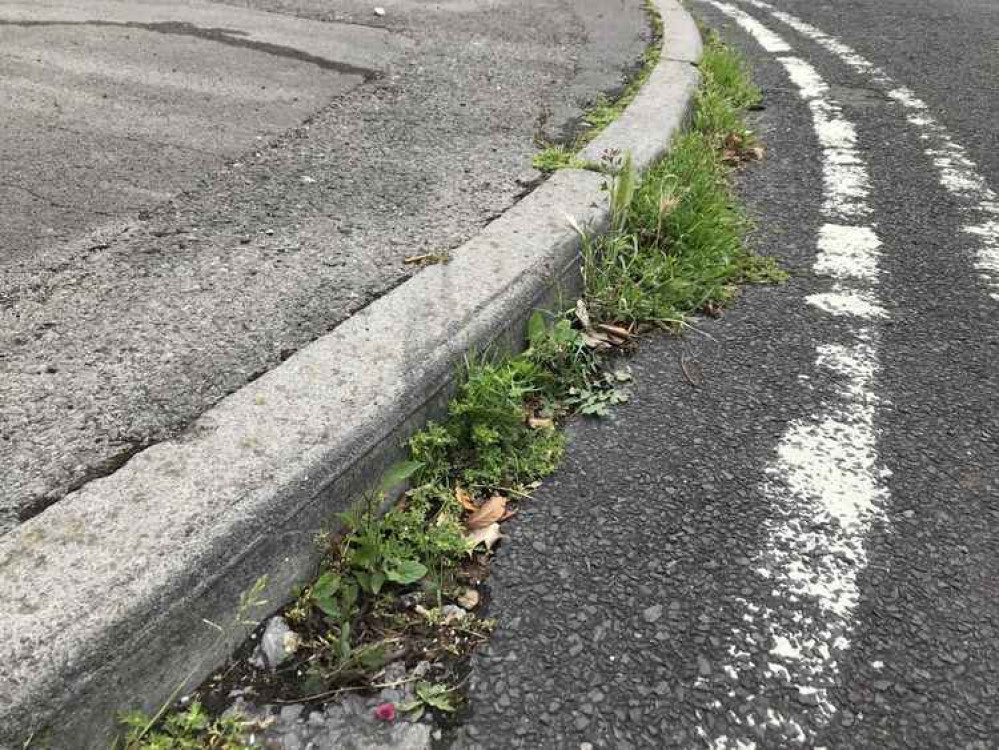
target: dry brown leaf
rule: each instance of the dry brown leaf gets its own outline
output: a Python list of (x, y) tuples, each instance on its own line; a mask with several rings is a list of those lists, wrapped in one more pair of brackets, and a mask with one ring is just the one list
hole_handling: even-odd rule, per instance
[(554, 421), (550, 418), (530, 417), (528, 421), (529, 428), (536, 429), (550, 428), (554, 426)]
[(480, 507), (473, 512), (466, 520), (466, 525), (469, 530), (474, 530), (486, 527), (496, 522), (504, 515), (506, 508), (507, 498), (499, 495), (490, 498)]
[(487, 550), (491, 550), (494, 545), (502, 538), (499, 523), (493, 523), (485, 527), (471, 532), (465, 536), (466, 545), (470, 552), (480, 545), (484, 545)]
[(612, 346), (612, 342), (609, 335), (597, 332), (586, 331), (582, 333), (582, 339), (585, 345), (594, 349), (608, 348)]
[(466, 610), (472, 610), (477, 606), (480, 600), (480, 593), (475, 589), (469, 588), (457, 598), (457, 604)]
[(628, 330), (618, 326), (600, 323), (596, 327), (602, 331), (624, 339), (629, 339), (633, 337), (633, 334)]
[(582, 326), (587, 330), (591, 328), (591, 323), (589, 314), (585, 303), (581, 298), (576, 301), (575, 314)]
[(403, 258), (403, 264), (425, 264), (429, 265), (441, 263), (447, 263), (450, 259), (449, 255), (441, 253), (427, 253), (423, 254), (410, 256)]
[(470, 494), (464, 488), (459, 485), (457, 485), (455, 489), (456, 498), (460, 505), (467, 510), (473, 512), (478, 510), (478, 506), (473, 501)]

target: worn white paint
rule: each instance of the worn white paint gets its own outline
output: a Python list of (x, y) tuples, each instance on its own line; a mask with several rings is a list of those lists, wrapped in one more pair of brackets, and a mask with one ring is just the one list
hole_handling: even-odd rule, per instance
[[(822, 154), (825, 224), (819, 229), (814, 272), (831, 280), (831, 289), (808, 296), (807, 303), (847, 324), (841, 340), (816, 345), (815, 376), (809, 378), (810, 387), (824, 397), (816, 414), (791, 424), (780, 441), (763, 490), (775, 506), (775, 517), (767, 531), (768, 541), (758, 556), (758, 571), (781, 605), (778, 611), (743, 600), (745, 628), (735, 628), (729, 652), (736, 666), (758, 651), (762, 637), (769, 650), (766, 671), (775, 684), (791, 684), (808, 703), (790, 715), (768, 707), (764, 721), (778, 736), (814, 748), (814, 728), (828, 722), (837, 710), (827, 692), (838, 676), (839, 653), (849, 648), (853, 617), (860, 599), (856, 575), (867, 565), (865, 542), (872, 522), (879, 518), (887, 493), (876, 446), (874, 381), (878, 373), (878, 332), (873, 324), (889, 315), (877, 294), (881, 242), (872, 226), (857, 222), (870, 215), (870, 182), (855, 128), (830, 94), (830, 88), (813, 66), (795, 55), (783, 39), (739, 8), (718, 0), (704, 0), (733, 19), (766, 49), (779, 53), (777, 58), (809, 109)], [(719, 748), (739, 748), (735, 728), (751, 727), (748, 718), (729, 713), (731, 732), (711, 746)]]
[(836, 56), (850, 68), (866, 77), (889, 97), (903, 107), (907, 121), (915, 127), (923, 144), (923, 149), (937, 170), (940, 183), (950, 194), (961, 201), (961, 209), (965, 216), (962, 233), (973, 239), (975, 264), (993, 299), (999, 300), (999, 199), (965, 149), (952, 138), (944, 125), (931, 114), (929, 106), (910, 89), (899, 84), (882, 69), (868, 60), (846, 44), (792, 14), (775, 9), (773, 5), (762, 0), (739, 0), (747, 5), (763, 10)]
[(791, 47), (781, 38), (751, 16), (735, 6), (727, 5), (722, 8), (722, 4), (711, 2), (717, 8), (730, 17), (759, 43), (764, 50), (771, 53), (785, 53), (791, 51)]
[(877, 281), (881, 242), (871, 227), (834, 224), (826, 224), (820, 228), (818, 240), (819, 254), (814, 267), (817, 273), (839, 279), (858, 279), (870, 282)]
[(871, 294), (860, 291), (849, 291), (833, 290), (835, 291), (809, 295), (806, 299), (807, 303), (831, 315), (839, 317), (844, 316), (872, 319), (889, 317), (887, 311), (877, 303), (876, 298)]

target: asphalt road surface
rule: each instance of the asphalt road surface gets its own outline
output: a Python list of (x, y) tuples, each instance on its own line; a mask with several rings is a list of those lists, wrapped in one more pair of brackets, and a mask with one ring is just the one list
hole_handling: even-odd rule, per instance
[(748, 55), (767, 101), (755, 121), (769, 155), (739, 177), (740, 188), (758, 225), (752, 240), (759, 251), (780, 257), (793, 276), (782, 288), (750, 288), (721, 319), (698, 322), (699, 333), (646, 340), (632, 364), (637, 381), (632, 400), (605, 423), (578, 422), (565, 466), (513, 522), (493, 568), (491, 613), (501, 623), (491, 645), (473, 661), (470, 716), (449, 738), (454, 748), (787, 748), (984, 750), (999, 747), (999, 291), (996, 123), (999, 119), (999, 4), (982, 0), (855, 0), (848, 2), (697, 0), (693, 9)]
[(229, 3), (128, 0), (0, 0), (0, 535), (57, 501), (74, 488), (112, 471), (141, 448), (178, 434), (205, 409), (275, 365), (414, 272), (404, 257), (454, 248), (513, 203), (531, 180), (535, 139), (563, 135), (599, 92), (617, 89), (639, 59), (649, 32), (640, 0), (465, 0), (431, 3), (414, 0), (249, 0)]

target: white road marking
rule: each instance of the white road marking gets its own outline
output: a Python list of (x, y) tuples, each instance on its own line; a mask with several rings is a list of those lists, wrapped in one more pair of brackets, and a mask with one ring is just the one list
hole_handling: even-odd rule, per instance
[[(999, 197), (989, 185), (963, 147), (952, 139), (945, 126), (930, 114), (928, 105), (909, 89), (900, 85), (883, 70), (842, 42), (792, 14), (777, 10), (773, 5), (763, 0), (739, 0), (749, 5), (768, 12), (774, 17), (836, 56), (850, 68), (866, 77), (906, 110), (906, 119), (919, 133), (924, 152), (931, 160), (938, 172), (939, 181), (943, 188), (960, 201), (965, 218), (961, 231), (973, 238), (976, 269), (989, 288), (991, 297), (999, 301)], [(768, 30), (769, 37), (777, 36)]]
[(849, 316), (872, 319), (889, 317), (887, 311), (880, 306), (873, 295), (860, 291), (846, 291), (834, 286), (834, 291), (809, 295), (805, 300), (810, 304), (834, 316)]
[(880, 241), (874, 231), (867, 226), (848, 226), (833, 224), (827, 224), (820, 228), (818, 240), (819, 255), (815, 264), (816, 272), (839, 279), (853, 278), (873, 282), (877, 280)]
[(760, 576), (771, 588), (771, 599), (782, 602), (778, 611), (743, 599), (745, 628), (734, 629), (735, 643), (730, 648), (734, 669), (751, 667), (751, 654), (768, 647), (767, 673), (774, 686), (792, 684), (802, 705), (791, 714), (769, 708), (755, 716), (729, 716), (730, 731), (709, 743), (716, 749), (755, 748), (753, 727), (762, 725), (779, 740), (815, 747), (816, 730), (827, 723), (837, 710), (828, 693), (837, 680), (839, 653), (849, 648), (853, 617), (860, 598), (856, 575), (867, 565), (865, 542), (872, 523), (880, 519), (888, 494), (876, 444), (875, 412), (879, 402), (873, 388), (878, 372), (878, 331), (871, 322), (889, 316), (877, 295), (881, 241), (872, 227), (856, 221), (871, 214), (869, 173), (857, 145), (856, 129), (829, 94), (829, 86), (809, 63), (791, 54), (792, 49), (781, 37), (737, 7), (718, 0), (704, 0), (732, 19), (778, 59), (808, 107), (822, 152), (825, 224), (819, 230), (814, 272), (834, 281), (831, 290), (807, 296), (806, 303), (847, 322), (846, 343), (821, 343), (816, 346), (816, 369), (825, 376), (806, 381), (834, 383), (815, 415), (792, 423), (778, 444), (776, 460), (769, 466), (763, 491), (772, 501), (777, 515), (767, 530), (767, 544), (758, 558)]

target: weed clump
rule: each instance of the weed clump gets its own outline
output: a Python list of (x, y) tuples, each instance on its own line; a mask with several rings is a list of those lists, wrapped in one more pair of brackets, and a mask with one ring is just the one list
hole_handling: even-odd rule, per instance
[[(488, 572), (489, 551), (499, 537), (499, 525), (560, 461), (566, 440), (557, 425), (571, 414), (601, 415), (627, 398), (628, 369), (609, 367), (603, 352), (629, 346), (642, 327), (677, 325), (692, 311), (711, 311), (732, 297), (735, 282), (774, 283), (786, 278), (773, 259), (753, 256), (742, 247), (748, 220), (731, 193), (730, 176), (733, 167), (760, 153), (743, 115), (760, 100), (741, 59), (709, 34), (701, 67), (703, 77), (691, 130), (677, 137), (670, 152), (639, 180), (628, 156), (608, 155), (605, 164), (612, 216), (608, 233), (599, 237), (582, 232), (585, 296), (572, 311), (553, 315), (536, 312), (529, 319), (526, 350), (514, 356), (477, 356), (467, 359), (465, 376), (443, 419), (429, 424), (408, 440), (408, 460), (392, 468), (379, 489), (340, 517), (337, 532), (321, 536), (325, 556), (315, 579), (298, 589), (282, 614), (295, 633), (297, 649), (285, 671), (299, 676), (293, 682), (257, 672), (246, 676), (257, 692), (295, 702), (323, 703), (345, 689), (371, 688), (387, 663), (435, 664), (435, 679), (419, 678), (411, 701), (377, 707), (388, 721), (399, 711), (415, 717), (425, 711), (453, 712), (460, 700), (453, 673), (440, 665), (459, 661), (489, 636), (494, 623), (477, 615), (478, 586)], [(212, 719), (197, 700), (182, 710), (148, 719), (138, 714), (125, 717), (128, 750), (245, 749), (243, 738), (253, 725), (230, 714)], [(609, 120), (612, 106), (624, 106), (639, 88), (642, 78), (616, 103), (592, 112), (593, 128)], [(551, 149), (552, 163), (572, 164), (572, 151)], [(247, 597), (247, 605), (258, 600), (262, 584)], [(647, 52), (654, 66), (658, 47)]]
[[(730, 174), (733, 165), (760, 155), (759, 147), (743, 116), (747, 108), (760, 102), (760, 91), (751, 83), (744, 61), (712, 33), (707, 37), (701, 65), (702, 78), (692, 128), (676, 138), (668, 154), (645, 174), (636, 187), (631, 187), (632, 171), (627, 161), (615, 170), (607, 186), (611, 193), (612, 231), (603, 237), (584, 237), (584, 277), (591, 310), (601, 319), (629, 324), (676, 325), (690, 312), (715, 310), (731, 298), (737, 281), (772, 282), (783, 280), (774, 262), (755, 258), (744, 249), (743, 238), (750, 222), (732, 194)], [(631, 195), (622, 201), (621, 192)]]
[(235, 716), (212, 717), (199, 702), (194, 701), (185, 710), (167, 715), (154, 729), (150, 718), (141, 712), (132, 712), (122, 716), (122, 723), (127, 729), (123, 750), (215, 750), (251, 750), (253, 746), (248, 744), (247, 735), (258, 727), (257, 722), (247, 721)]
[(661, 59), (663, 30), (662, 20), (651, 0), (645, 0), (644, 4), (651, 28), (651, 40), (644, 50), (637, 70), (617, 96), (598, 95), (592, 106), (582, 116), (583, 129), (567, 144), (540, 143), (544, 148), (533, 157), (532, 163), (535, 168), (544, 172), (552, 172), (566, 168), (591, 169), (600, 167), (577, 158), (576, 154), (609, 125), (620, 117), (621, 113), (631, 104)]

